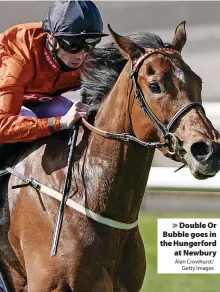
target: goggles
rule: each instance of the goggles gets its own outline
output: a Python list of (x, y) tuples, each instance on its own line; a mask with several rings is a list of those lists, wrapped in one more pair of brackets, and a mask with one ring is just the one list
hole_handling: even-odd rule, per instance
[(72, 54), (76, 54), (83, 50), (88, 51), (90, 51), (94, 49), (97, 44), (101, 41), (101, 39), (100, 37), (96, 38), (78, 39), (78, 41), (77, 42), (77, 38), (69, 40), (70, 39), (65, 38), (57, 37), (57, 41), (63, 50), (68, 53)]

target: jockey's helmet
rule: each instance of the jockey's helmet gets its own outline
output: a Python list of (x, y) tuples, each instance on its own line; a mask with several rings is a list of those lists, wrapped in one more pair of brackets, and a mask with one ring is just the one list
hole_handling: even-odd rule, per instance
[(54, 37), (61, 47), (68, 52), (70, 52), (76, 48), (84, 47), (87, 48), (93, 48), (101, 41), (101, 37), (109, 35), (103, 33), (103, 24), (101, 16), (99, 11), (95, 4), (91, 1), (63, 1), (55, 0), (51, 5), (47, 11), (43, 19), (42, 26), (43, 30), (48, 33), (54, 36)]

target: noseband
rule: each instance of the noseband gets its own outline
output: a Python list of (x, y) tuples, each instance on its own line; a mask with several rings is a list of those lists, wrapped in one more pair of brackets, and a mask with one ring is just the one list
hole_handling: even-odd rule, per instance
[[(131, 70), (130, 77), (132, 79), (133, 85), (135, 89), (135, 98), (139, 101), (141, 108), (143, 108), (145, 114), (149, 116), (151, 120), (157, 129), (162, 135), (165, 141), (166, 142), (144, 142), (129, 134), (128, 133), (116, 134), (101, 130), (95, 127), (90, 124), (84, 119), (82, 119), (84, 125), (92, 131), (101, 136), (112, 139), (116, 139), (124, 141), (133, 141), (146, 147), (151, 148), (159, 148), (166, 147), (167, 152), (172, 155), (177, 154), (182, 150), (184, 150), (180, 144), (178, 138), (174, 134), (170, 132), (173, 126), (181, 115), (186, 112), (191, 108), (199, 107), (205, 115), (205, 111), (201, 103), (197, 102), (192, 102), (186, 105), (177, 112), (169, 123), (165, 124), (160, 121), (150, 108), (145, 98), (141, 88), (138, 82), (138, 73), (143, 61), (153, 54), (158, 53), (169, 57), (165, 52), (172, 52), (177, 55), (181, 58), (180, 52), (172, 48), (157, 48), (155, 49), (145, 49), (146, 53), (139, 58)], [(171, 140), (174, 143), (171, 150)]]

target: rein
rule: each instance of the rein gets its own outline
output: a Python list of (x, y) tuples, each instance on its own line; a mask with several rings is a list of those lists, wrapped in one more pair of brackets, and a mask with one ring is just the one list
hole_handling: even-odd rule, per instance
[(158, 142), (146, 142), (142, 141), (131, 135), (127, 133), (117, 134), (105, 131), (95, 127), (89, 123), (83, 118), (82, 119), (82, 123), (90, 130), (98, 135), (109, 139), (113, 139), (120, 140), (126, 142), (132, 141), (145, 147), (150, 148), (161, 148), (166, 146), (167, 145), (165, 141), (164, 143)]

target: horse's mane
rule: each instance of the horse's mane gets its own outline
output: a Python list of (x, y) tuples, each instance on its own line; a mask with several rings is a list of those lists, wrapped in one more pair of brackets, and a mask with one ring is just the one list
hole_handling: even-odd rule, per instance
[[(98, 48), (87, 58), (82, 74), (82, 99), (84, 103), (90, 105), (90, 110), (96, 112), (104, 99), (108, 94), (115, 84), (118, 77), (125, 65), (127, 61), (122, 56), (118, 49), (113, 42), (111, 42), (99, 48)], [(160, 37), (155, 34), (149, 33), (139, 33), (135, 35), (127, 36), (140, 46), (147, 48), (147, 47), (154, 48), (167, 47), (172, 45), (163, 43)]]

